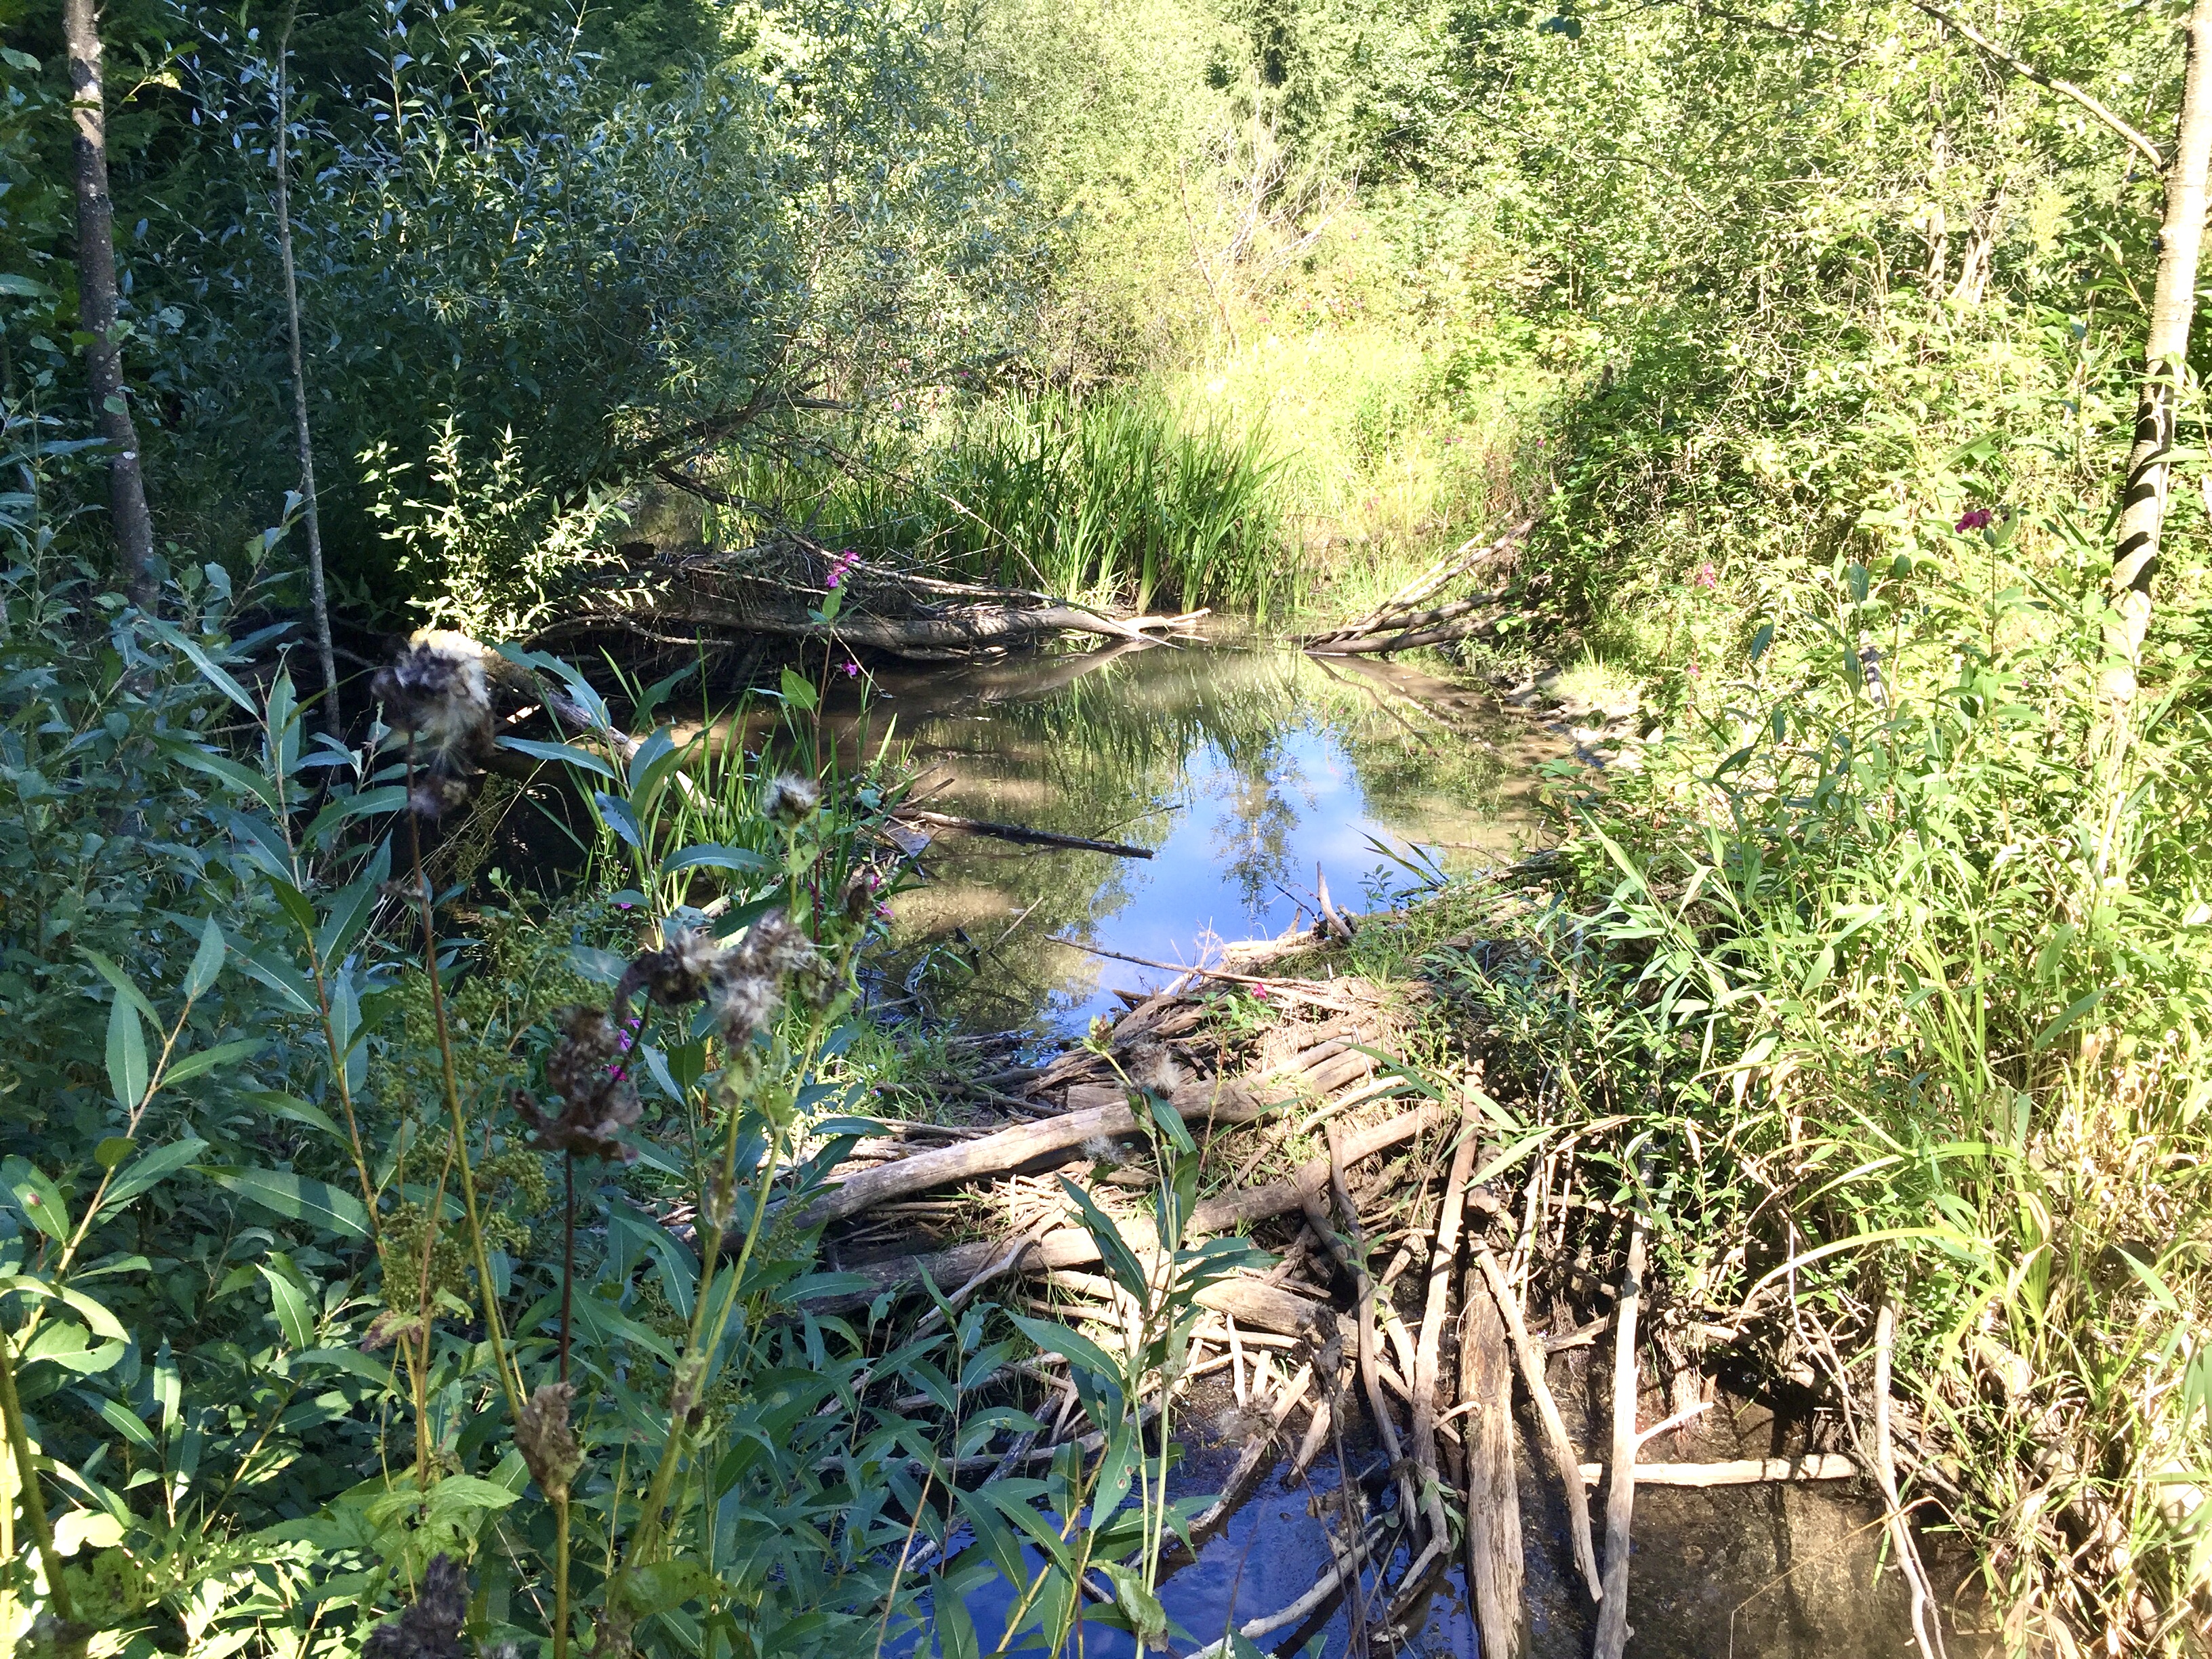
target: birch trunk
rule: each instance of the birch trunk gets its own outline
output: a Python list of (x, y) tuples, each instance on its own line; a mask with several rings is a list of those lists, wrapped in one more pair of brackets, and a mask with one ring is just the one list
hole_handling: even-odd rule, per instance
[(2124, 724), (2136, 693), (2136, 675), (2152, 609), (2151, 586), (2158, 566), (2162, 528), (2170, 497), (2179, 392), (2189, 343), (2207, 202), (2208, 162), (2212, 162), (2212, 0), (2196, 0), (2189, 21), (2185, 86), (2174, 153), (2167, 167), (2160, 251), (2146, 349), (2146, 368), (2128, 465), (2110, 589), (2117, 617), (2106, 629), (2107, 663), (2102, 688), (2116, 728)]

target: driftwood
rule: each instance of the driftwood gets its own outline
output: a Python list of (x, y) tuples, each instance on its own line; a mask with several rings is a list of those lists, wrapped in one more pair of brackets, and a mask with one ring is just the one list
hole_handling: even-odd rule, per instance
[(1908, 1583), (1916, 1641), (1924, 1659), (1943, 1659), (1944, 1647), (1933, 1593), (1903, 1505), (1897, 1480), (1891, 1430), (1890, 1389), (1896, 1312), (1894, 1302), (1885, 1297), (1878, 1310), (1875, 1340), (1872, 1404), (1875, 1439), (1875, 1471), (1884, 1498), (1886, 1527), (1901, 1571)]
[(1359, 1374), (1370, 1413), (1390, 1467), (1398, 1471), (1401, 1515), (1411, 1516), (1415, 1508), (1414, 1492), (1395, 1421), (1383, 1398), (1376, 1352), (1376, 1295), (1367, 1265), (1369, 1251), (1365, 1235), (1345, 1179), (1346, 1159), (1334, 1124), (1328, 1126), (1327, 1178), (1345, 1227), (1341, 1235), (1333, 1227), (1321, 1197), (1321, 1181), (1317, 1178), (1301, 1182), (1300, 1201), (1315, 1231), (1353, 1281), (1355, 1330)]
[[(1759, 1484), (1794, 1484), (1852, 1479), (1863, 1472), (1852, 1458), (1840, 1454), (1807, 1454), (1793, 1458), (1754, 1458), (1701, 1462), (1635, 1462), (1631, 1471), (1635, 1484), (1693, 1488), (1705, 1488)], [(1605, 1481), (1606, 1465), (1585, 1462), (1579, 1467), (1583, 1485), (1594, 1487)]]
[(1593, 1649), (1594, 1659), (1620, 1659), (1628, 1633), (1626, 1619), (1633, 1497), (1638, 1442), (1636, 1426), (1639, 1373), (1635, 1346), (1647, 1254), (1645, 1229), (1640, 1211), (1631, 1212), (1625, 1267), (1616, 1308), (1612, 1452), (1607, 1490), (1604, 1586)]
[(1602, 1602), (1604, 1589), (1593, 1545), (1590, 1520), (1580, 1477), (1579, 1462), (1546, 1376), (1547, 1351), (1531, 1338), (1504, 1272), (1486, 1243), (1478, 1237), (1473, 1241), (1473, 1250), (1512, 1343), (1525, 1384), (1544, 1429), (1546, 1446), (1562, 1487), (1569, 1516), (1571, 1538), (1576, 1561), (1593, 1600)]
[[(1127, 1103), (1113, 1103), (1012, 1127), (985, 1137), (880, 1164), (854, 1176), (814, 1200), (797, 1218), (798, 1225), (812, 1226), (844, 1219), (875, 1206), (930, 1188), (1004, 1174), (1041, 1158), (1069, 1151), (1094, 1138), (1113, 1139), (1138, 1133), (1137, 1118)], [(1249, 1122), (1266, 1109), (1240, 1086), (1193, 1084), (1176, 1091), (1175, 1104), (1185, 1116), (1225, 1123)]]
[(906, 807), (893, 813), (898, 821), (939, 829), (980, 835), (1020, 844), (1103, 853), (1119, 857), (1149, 860), (1155, 856), (1152, 850), (1127, 844), (1042, 830), (1028, 826), (969, 818)]
[(1413, 610), (1463, 573), (1522, 543), (1533, 529), (1534, 520), (1531, 517), (1486, 543), (1480, 536), (1468, 540), (1396, 592), (1375, 610), (1339, 628), (1301, 641), (1304, 648), (1315, 651), (1330, 647), (1335, 642), (1401, 629), (1417, 612)]
[[(853, 1267), (848, 1271), (869, 1281), (866, 1288), (810, 1301), (809, 1307), (820, 1314), (848, 1313), (862, 1309), (881, 1293), (917, 1291), (925, 1280), (949, 1293), (997, 1260), (1015, 1240), (999, 1238), (957, 1246), (929, 1255), (903, 1256)], [(1326, 1179), (1327, 1159), (1314, 1159), (1291, 1178), (1209, 1199), (1197, 1206), (1187, 1224), (1187, 1236), (1193, 1238), (1225, 1232), (1298, 1208), (1302, 1182), (1315, 1171)], [(1028, 1272), (1081, 1267), (1099, 1261), (1098, 1245), (1085, 1228), (1072, 1224), (1047, 1234), (1023, 1255), (1015, 1270)], [(1444, 1109), (1431, 1104), (1345, 1137), (1342, 1150), (1347, 1162), (1356, 1162), (1412, 1138), (1443, 1120)], [(1123, 1227), (1123, 1237), (1133, 1247), (1151, 1248), (1150, 1223), (1133, 1222)], [(1070, 1114), (1029, 1127), (1042, 1128), (1066, 1122)], [(979, 1140), (946, 1150), (965, 1152), (987, 1144)]]

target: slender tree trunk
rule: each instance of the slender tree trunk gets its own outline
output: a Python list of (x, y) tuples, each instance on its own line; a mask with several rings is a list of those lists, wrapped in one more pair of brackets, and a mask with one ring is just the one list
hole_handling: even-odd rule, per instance
[(2174, 152), (2168, 166), (2160, 257), (2147, 343), (2145, 372), (2127, 471), (2110, 591), (2118, 617), (2106, 630), (2108, 663), (2102, 685), (2115, 729), (2123, 726), (2136, 692), (2136, 673), (2152, 609), (2151, 585), (2157, 569), (2163, 524), (2170, 496), (2179, 397), (2190, 336), (2207, 204), (2208, 163), (2212, 163), (2212, 0), (2196, 0), (2190, 17), (2184, 94)]
[(276, 204), (287, 314), (289, 354), (307, 540), (310, 595), (319, 664), (325, 691), (324, 713), (327, 729), (342, 738), (343, 717), (331, 630), (303, 358), (301, 319), (296, 286), (293, 238), (289, 210), (289, 38), (295, 14), (288, 11), (276, 46), (277, 127), (275, 143)]
[(102, 55), (94, 0), (64, 0), (64, 16), (72, 90), (72, 169), (77, 220), (76, 252), (82, 329), (92, 337), (85, 350), (96, 427), (113, 448), (109, 459), (111, 515), (118, 552), (118, 569), (129, 599), (143, 609), (152, 609), (157, 599), (152, 526), (144, 492), (137, 435), (127, 404), (116, 332), (118, 294), (112, 236), (112, 212), (106, 152)]

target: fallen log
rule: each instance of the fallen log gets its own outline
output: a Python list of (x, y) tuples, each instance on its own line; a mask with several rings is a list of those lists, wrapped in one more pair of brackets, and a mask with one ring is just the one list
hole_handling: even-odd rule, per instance
[(1456, 576), (1526, 539), (1536, 521), (1531, 516), (1486, 544), (1481, 535), (1468, 539), (1394, 593), (1379, 606), (1352, 622), (1301, 643), (1352, 637), (1376, 631), (1388, 622), (1390, 617), (1433, 595)]
[[(878, 1295), (917, 1291), (926, 1281), (949, 1293), (1003, 1255), (1012, 1241), (1003, 1237), (974, 1242), (927, 1255), (902, 1256), (848, 1269), (870, 1282), (866, 1288), (809, 1301), (810, 1310), (824, 1316), (864, 1310)], [(1301, 1181), (1313, 1172), (1326, 1180), (1328, 1160), (1317, 1158), (1289, 1179), (1210, 1199), (1194, 1209), (1185, 1231), (1190, 1239), (1227, 1232), (1299, 1208)], [(1099, 1261), (1099, 1248), (1086, 1228), (1071, 1224), (1047, 1234), (1024, 1254), (1014, 1270), (1026, 1272), (1077, 1267)], [(1341, 1152), (1347, 1162), (1356, 1162), (1406, 1140), (1445, 1121), (1445, 1108), (1431, 1104), (1344, 1138)], [(1149, 1221), (1124, 1224), (1121, 1234), (1133, 1248), (1150, 1249), (1154, 1243)], [(946, 1151), (970, 1150), (985, 1143), (972, 1142)], [(1035, 1127), (1065, 1123), (1070, 1114)]]
[(1119, 857), (1150, 860), (1155, 856), (1152, 850), (1127, 844), (1039, 830), (1029, 826), (969, 818), (918, 809), (901, 809), (893, 814), (896, 821), (983, 836), (1020, 844), (1103, 853)]
[[(1861, 1474), (1860, 1466), (1847, 1455), (1807, 1454), (1795, 1458), (1739, 1459), (1705, 1462), (1636, 1462), (1632, 1474), (1636, 1484), (1700, 1488), (1771, 1483), (1799, 1483), (1845, 1480)], [(1606, 1465), (1585, 1462), (1579, 1467), (1583, 1484), (1594, 1488), (1605, 1480)]]
[[(928, 660), (941, 659), (949, 653), (1073, 633), (1149, 644), (1160, 643), (1153, 635), (1186, 631), (1206, 612), (1116, 618), (1067, 604), (1036, 605), (975, 604), (955, 614), (896, 618), (848, 612), (825, 624), (805, 616), (708, 602), (693, 594), (667, 592), (653, 598), (653, 615), (659, 626), (672, 622), (700, 629), (802, 640)], [(624, 609), (595, 609), (580, 612), (535, 637), (534, 644), (598, 629), (637, 629), (644, 624)]]
[[(1387, 657), (1399, 650), (1415, 650), (1422, 646), (1449, 646), (1454, 639), (1471, 639), (1498, 626), (1498, 617), (1484, 617), (1481, 622), (1449, 622), (1433, 629), (1412, 629), (1367, 635), (1353, 639), (1334, 639), (1324, 646), (1307, 646), (1307, 653), (1316, 657)], [(1502, 599), (1493, 599), (1493, 604), (1502, 604)]]
[[(1128, 1104), (1117, 1102), (1012, 1127), (976, 1139), (917, 1154), (856, 1174), (818, 1197), (795, 1218), (800, 1227), (826, 1224), (907, 1194), (1009, 1172), (1039, 1158), (1068, 1151), (1095, 1137), (1110, 1139), (1138, 1133), (1138, 1121)], [(1174, 1103), (1186, 1118), (1223, 1123), (1249, 1123), (1267, 1109), (1239, 1085), (1189, 1084), (1175, 1092)]]
[(1463, 1277), (1460, 1360), (1461, 1409), (1470, 1413), (1464, 1430), (1466, 1443), (1467, 1574), (1485, 1659), (1516, 1659), (1525, 1651), (1527, 1630), (1523, 1591), (1525, 1565), (1512, 1437), (1510, 1364), (1505, 1324), (1492, 1291), (1479, 1267), (1470, 1266)]
[[(1323, 1341), (1334, 1328), (1334, 1310), (1279, 1286), (1267, 1285), (1256, 1278), (1233, 1274), (1197, 1291), (1195, 1304), (1262, 1332)], [(1115, 1291), (1112, 1280), (1056, 1267), (1050, 1272), (1050, 1280), (1109, 1301)], [(1151, 1256), (1140, 1254), (1139, 1260), (1150, 1266)]]

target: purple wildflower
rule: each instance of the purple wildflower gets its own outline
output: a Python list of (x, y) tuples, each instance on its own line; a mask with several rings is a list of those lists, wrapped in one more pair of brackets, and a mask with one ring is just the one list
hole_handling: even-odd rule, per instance
[(1713, 565), (1709, 562), (1701, 565), (1692, 579), (1693, 586), (1700, 589), (1709, 590), (1717, 586), (1717, 579)]
[(1954, 528), (1957, 532), (1962, 533), (1987, 527), (1994, 521), (1995, 514), (1991, 508), (1978, 507), (1965, 513), (1956, 522)]

